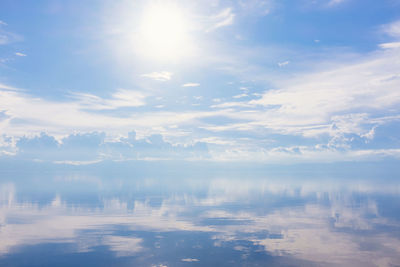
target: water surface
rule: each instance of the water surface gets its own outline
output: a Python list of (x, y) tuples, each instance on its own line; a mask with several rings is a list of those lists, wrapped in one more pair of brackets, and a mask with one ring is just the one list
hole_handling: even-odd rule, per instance
[(396, 176), (368, 175), (351, 175), (302, 172), (296, 173), (263, 172), (185, 171), (168, 171), (164, 169), (138, 172), (133, 169), (112, 171), (76, 169), (52, 170), (40, 168), (30, 171), (9, 171), (0, 173), (0, 266), (7, 266), (347, 266), (400, 266), (400, 182)]

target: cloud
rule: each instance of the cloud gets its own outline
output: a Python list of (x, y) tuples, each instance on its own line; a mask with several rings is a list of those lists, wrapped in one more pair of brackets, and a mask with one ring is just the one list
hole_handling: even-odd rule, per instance
[(47, 161), (67, 160), (76, 161), (95, 160), (100, 157), (99, 151), (101, 148), (101, 144), (104, 142), (105, 134), (94, 132), (92, 133), (76, 134), (72, 134), (64, 138), (59, 142), (52, 136), (42, 133), (38, 136), (29, 137), (25, 136), (18, 139), (16, 146), (18, 152), (16, 156), (27, 159), (35, 159)]
[(278, 66), (281, 67), (283, 67), (289, 64), (291, 62), (289, 61), (286, 61), (282, 62), (278, 62)]
[[(244, 107), (251, 108), (255, 106), (246, 102), (226, 102), (220, 103), (220, 101), (216, 101), (220, 104), (211, 105), (212, 108), (225, 108), (240, 107)], [(243, 97), (240, 95), (238, 95), (236, 98), (238, 98)], [(237, 97), (239, 96), (240, 96), (241, 97)]]
[(347, 0), (330, 0), (328, 4), (328, 6), (334, 6), (345, 2)]
[(201, 85), (198, 83), (186, 83), (181, 86), (183, 87), (197, 87)]
[(398, 74), (400, 67), (399, 54), (396, 48), (377, 52), (372, 54), (366, 59), (362, 59), (357, 63), (342, 64), (331, 70), (317, 72), (310, 74), (305, 74), (296, 79), (281, 82), (280, 89), (266, 91), (260, 99), (250, 100), (248, 104), (261, 106), (265, 107), (264, 118), (270, 119), (260, 119), (259, 123), (267, 127), (289, 132), (306, 135), (330, 133), (329, 127), (321, 131), (315, 131), (306, 127), (331, 125), (335, 115), (344, 114), (359, 114), (367, 112), (369, 118), (378, 112), (382, 113), (397, 114), (393, 108), (400, 104), (400, 92), (394, 88), (400, 88), (400, 78)]
[(194, 258), (183, 258), (185, 259), (181, 259), (181, 261), (186, 262), (199, 262), (199, 260)]
[(161, 72), (154, 72), (146, 74), (143, 74), (140, 76), (153, 79), (159, 81), (169, 81), (171, 78), (173, 74), (171, 72), (163, 71)]
[(233, 96), (233, 98), (238, 99), (239, 98), (248, 97), (248, 94), (244, 93), (245, 94), (241, 94)]
[(236, 3), (238, 3), (238, 7), (240, 7), (241, 11), (242, 14), (252, 16), (257, 15), (264, 16), (270, 14), (273, 9), (275, 8), (276, 2), (277, 1), (271, 0), (240, 0)]
[(16, 88), (11, 86), (10, 86), (0, 83), (0, 90), (9, 91), (22, 91)]
[(10, 32), (7, 31), (3, 29), (3, 26), (7, 26), (6, 22), (0, 21), (0, 45), (6, 45), (11, 43), (20, 41), (23, 39), (20, 35)]
[(400, 20), (393, 22), (389, 24), (384, 25), (383, 28), (383, 32), (393, 37), (397, 37), (396, 38), (400, 37)]
[(26, 54), (18, 52), (16, 52), (15, 55), (21, 57), (23, 57), (28, 56)]
[(3, 32), (3, 35), (0, 31), (0, 45), (4, 45), (9, 43), (9, 39)]
[[(320, 68), (311, 72), (304, 72), (290, 78), (276, 80), (270, 85), (271, 89), (264, 92), (261, 96), (251, 96), (252, 100), (236, 102), (220, 102), (210, 107), (216, 108), (231, 109), (231, 117), (248, 121), (245, 123), (241, 122), (223, 123), (205, 126), (207, 130), (226, 136), (232, 137), (234, 132), (249, 133), (257, 134), (260, 138), (251, 137), (246, 141), (241, 141), (240, 149), (233, 147), (226, 148), (225, 152), (215, 156), (239, 158), (248, 156), (254, 158), (267, 158), (278, 152), (275, 148), (281, 146), (285, 148), (280, 150), (281, 157), (298, 158), (318, 160), (317, 157), (334, 160), (349, 160), (357, 158), (373, 158), (375, 154), (383, 157), (397, 154), (399, 146), (397, 141), (389, 142), (387, 138), (398, 140), (394, 133), (398, 130), (389, 130), (388, 125), (399, 125), (399, 118), (400, 92), (394, 88), (400, 88), (399, 64), (400, 59), (397, 47), (393, 45), (391, 49), (378, 50), (351, 60), (332, 62), (329, 68)], [(263, 140), (262, 135), (266, 139), (274, 139), (275, 146), (270, 144), (262, 148), (260, 144)], [(296, 155), (289, 153), (292, 146), (297, 146), (300, 153)]]
[(115, 140), (106, 140), (106, 134), (103, 132), (92, 132), (90, 133), (79, 133), (71, 134), (58, 141), (54, 137), (44, 133), (33, 137), (24, 136), (18, 139), (16, 143), (16, 147), (17, 151), (16, 158), (56, 162), (72, 163), (77, 164), (80, 162), (85, 163), (96, 162), (103, 159), (122, 160), (141, 159), (205, 159), (209, 157), (207, 144), (203, 142), (195, 142), (187, 145), (175, 144), (165, 141), (163, 136), (159, 134), (154, 134), (142, 139), (136, 139), (136, 132), (130, 132), (127, 138), (123, 137)]
[(140, 238), (133, 237), (129, 236), (126, 237), (124, 236), (107, 235), (103, 237), (103, 241), (104, 245), (110, 246), (110, 250), (116, 252), (116, 256), (118, 257), (122, 257), (131, 256), (137, 254), (143, 250), (142, 244), (141, 244), (143, 240)]
[(1, 128), (3, 133), (13, 136), (19, 136), (37, 134), (44, 131), (57, 136), (64, 136), (74, 131), (81, 132), (105, 131), (109, 134), (119, 135), (122, 132), (128, 132), (133, 128), (148, 135), (150, 133), (159, 132), (159, 130), (151, 130), (156, 127), (167, 127), (171, 125), (186, 125), (189, 127), (197, 127), (199, 123), (197, 119), (227, 113), (228, 111), (221, 110), (215, 111), (186, 111), (188, 112), (176, 111), (177, 112), (159, 110), (141, 111), (139, 117), (137, 109), (125, 110), (122, 117), (118, 108), (125, 107), (134, 107), (141, 106), (144, 101), (142, 95), (135, 91), (117, 90), (110, 99), (88, 94), (76, 93), (70, 94), (68, 101), (58, 101), (48, 100), (27, 94), (20, 90), (7, 86), (0, 85), (0, 109), (7, 114), (7, 119), (1, 122)]
[(393, 42), (389, 43), (384, 43), (379, 45), (381, 48), (386, 49), (396, 49), (400, 48), (400, 42)]
[(213, 25), (207, 29), (207, 32), (213, 31), (219, 28), (231, 25), (234, 23), (235, 14), (232, 12), (232, 8), (227, 8), (223, 10), (218, 14), (213, 16), (209, 19), (212, 21)]
[[(33, 179), (35, 185), (45, 185), (46, 193), (55, 188), (61, 193), (46, 201), (38, 195), (21, 195), (18, 185), (18, 179), (0, 185), (0, 220), (2, 224), (0, 251), (2, 256), (19, 248), (47, 243), (60, 243), (77, 244), (69, 247), (79, 252), (88, 252), (105, 245), (118, 256), (141, 255), (154, 251), (154, 234), (165, 237), (172, 241), (179, 240), (183, 234), (196, 234), (204, 242), (210, 241), (215, 245), (222, 244), (225, 253), (230, 249), (237, 249), (238, 244), (258, 253), (263, 249), (270, 255), (293, 257), (295, 266), (302, 259), (312, 261), (317, 265), (354, 266), (382, 265), (378, 263), (383, 257), (389, 267), (399, 261), (400, 240), (391, 230), (399, 226), (395, 210), (386, 213), (385, 200), (381, 196), (391, 199), (399, 197), (398, 183), (392, 179), (334, 179), (311, 179), (296, 179), (277, 177), (242, 179), (235, 177), (200, 180), (193, 178), (178, 179), (183, 184), (177, 185), (163, 175), (158, 179), (142, 179), (128, 171), (129, 175), (111, 177), (100, 170), (105, 176), (81, 175), (77, 174), (63, 175), (41, 174), (41, 183)], [(77, 203), (75, 195), (69, 197), (72, 188), (79, 188), (78, 192), (92, 192)], [(175, 258), (191, 262), (204, 259), (188, 257), (186, 250)], [(154, 185), (157, 186), (157, 198), (161, 202), (157, 205), (152, 204), (154, 198)], [(282, 200), (263, 202), (263, 209), (258, 208), (260, 201), (267, 198)], [(226, 207), (236, 203), (234, 210)], [(364, 245), (380, 244), (368, 248)], [(155, 173), (164, 173), (162, 169)], [(126, 231), (121, 234), (121, 227)], [(218, 223), (210, 224), (210, 220)], [(182, 187), (189, 189), (182, 191)]]
[[(350, 60), (330, 62), (329, 68), (319, 67), (313, 71), (303, 71), (289, 77), (273, 81), (268, 80), (268, 89), (259, 95), (236, 95), (237, 102), (218, 94), (214, 104), (205, 94), (202, 104), (209, 103), (213, 109), (208, 106), (201, 105), (194, 111), (184, 105), (173, 111), (154, 109), (158, 102), (144, 107), (151, 100), (140, 92), (128, 90), (118, 90), (105, 97), (89, 94), (79, 93), (71, 94), (72, 98), (60, 102), (31, 95), (0, 84), (0, 110), (5, 116), (0, 122), (2, 133), (17, 139), (25, 135), (30, 136), (44, 131), (59, 141), (65, 136), (75, 133), (105, 132), (108, 138), (114, 138), (134, 128), (140, 137), (162, 134), (163, 145), (166, 149), (158, 154), (149, 140), (143, 142), (143, 149), (140, 155), (130, 148), (131, 144), (105, 142), (97, 155), (105, 155), (111, 158), (140, 158), (173, 157), (181, 150), (188, 152), (183, 147), (192, 145), (194, 140), (206, 140), (210, 136), (230, 141), (224, 144), (220, 142), (207, 147), (213, 159), (221, 160), (225, 159), (240, 160), (240, 158), (269, 160), (277, 154), (280, 161), (286, 158), (297, 160), (342, 160), (361, 159), (390, 156), (398, 157), (398, 148), (393, 141), (391, 147), (388, 139), (396, 140), (395, 131), (387, 131), (385, 141), (381, 132), (387, 125), (398, 124), (400, 97), (400, 92), (395, 88), (400, 88), (398, 48), (381, 49)], [(252, 92), (261, 92), (261, 88), (252, 83), (239, 83), (250, 88)], [(186, 100), (195, 102), (191, 95)], [(89, 155), (85, 158), (98, 159)], [(166, 102), (166, 108), (171, 105)]]
[(95, 95), (84, 93), (71, 93), (71, 97), (77, 100), (82, 109), (95, 110), (110, 110), (119, 108), (124, 107), (136, 107), (143, 106), (146, 104), (144, 100), (146, 97), (144, 94), (138, 91), (119, 89), (111, 95), (111, 98), (107, 99), (101, 98)]

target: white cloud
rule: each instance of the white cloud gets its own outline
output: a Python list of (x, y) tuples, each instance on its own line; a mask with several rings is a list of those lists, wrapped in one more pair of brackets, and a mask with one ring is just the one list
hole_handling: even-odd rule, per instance
[(0, 90), (15, 91), (20, 91), (20, 90), (14, 87), (13, 87), (3, 84), (0, 83)]
[(103, 237), (103, 243), (110, 247), (110, 250), (115, 252), (118, 257), (132, 256), (143, 250), (143, 248), (141, 244), (143, 240), (140, 238), (133, 237), (127, 236), (128, 237), (123, 236), (119, 236), (107, 235)]
[(393, 42), (389, 43), (383, 43), (379, 45), (381, 48), (386, 49), (393, 49), (400, 48), (400, 42)]
[(332, 6), (340, 4), (345, 2), (347, 0), (330, 0), (328, 4), (330, 6)]
[(198, 83), (186, 83), (181, 86), (183, 87), (197, 87), (201, 85)]
[(0, 21), (0, 45), (5, 45), (14, 42), (19, 41), (23, 39), (20, 35), (4, 30), (2, 26), (7, 26), (6, 22)]
[[(71, 133), (71, 131), (85, 132), (98, 131), (104, 131), (112, 135), (130, 131), (134, 129), (140, 132), (149, 132), (154, 127), (186, 124), (185, 125), (199, 126), (197, 119), (206, 117), (222, 115), (229, 115), (228, 111), (221, 110), (215, 111), (199, 111), (195, 112), (191, 111), (185, 112), (180, 111), (172, 112), (156, 110), (138, 113), (134, 110), (130, 111), (125, 111), (124, 116), (112, 114), (112, 110), (122, 107), (130, 107), (141, 106), (145, 104), (145, 95), (137, 91), (121, 90), (116, 91), (110, 98), (102, 98), (98, 96), (89, 94), (77, 93), (71, 94), (73, 101), (53, 101), (35, 97), (9, 87), (0, 84), (0, 110), (4, 111), (7, 115), (7, 119), (0, 122), (0, 128), (2, 133), (12, 136), (18, 136), (36, 134), (44, 131), (52, 135), (61, 136)], [(100, 110), (108, 110), (108, 113), (96, 112)], [(13, 123), (19, 121), (24, 123)]]
[[(141, 252), (143, 248), (142, 243), (142, 239), (132, 236), (121, 236), (114, 233), (112, 228), (100, 239), (92, 235), (87, 235), (85, 240), (81, 239), (81, 231), (88, 230), (104, 230), (107, 226), (120, 224), (128, 227), (133, 230), (139, 228), (151, 230), (161, 229), (166, 232), (179, 230), (190, 231), (214, 231), (210, 227), (204, 226), (197, 226), (191, 222), (178, 220), (174, 206), (168, 206), (168, 203), (163, 203), (161, 209), (155, 209), (146, 203), (135, 201), (135, 207), (132, 213), (127, 213), (127, 203), (116, 199), (108, 199), (104, 200), (104, 206), (100, 213), (95, 211), (88, 214), (88, 210), (79, 208), (75, 209), (73, 215), (69, 212), (70, 210), (64, 202), (57, 207), (50, 205), (38, 208), (38, 205), (29, 203), (17, 204), (15, 198), (15, 190), (13, 186), (8, 186), (1, 185), (0, 190), (0, 201), (6, 196), (10, 205), (4, 205), (0, 206), (0, 221), (2, 224), (2, 231), (0, 231), (0, 255), (6, 254), (11, 250), (16, 247), (24, 245), (34, 245), (51, 242), (52, 243), (79, 243), (76, 248), (77, 252), (85, 252), (90, 251), (93, 247), (101, 245), (107, 246), (119, 256), (130, 256)], [(29, 217), (36, 213), (38, 219), (31, 220), (26, 224), (21, 224), (9, 222), (4, 218), (16, 216), (21, 217), (25, 216)], [(165, 217), (165, 212), (169, 213), (169, 217)]]
[[(123, 200), (106, 194), (100, 198), (101, 209), (77, 205), (73, 209), (60, 197), (55, 197), (53, 202), (60, 203), (55, 206), (19, 201), (16, 194), (18, 188), (13, 183), (0, 184), (0, 220), (2, 227), (0, 234), (0, 254), (4, 255), (18, 247), (48, 243), (64, 243), (77, 244), (76, 248), (77, 252), (87, 252), (99, 246), (107, 246), (119, 256), (125, 256), (152, 251), (154, 239), (134, 237), (138, 230), (156, 233), (161, 236), (179, 231), (202, 233), (217, 243), (227, 242), (225, 248), (231, 248), (239, 243), (244, 244), (249, 243), (257, 245), (256, 250), (262, 248), (270, 254), (277, 255), (289, 255), (293, 258), (314, 261), (315, 265), (356, 266), (382, 266), (379, 261), (385, 258), (388, 267), (399, 261), (400, 242), (397, 236), (391, 235), (389, 230), (399, 226), (398, 221), (383, 215), (374, 195), (384, 195), (390, 197), (398, 197), (400, 189), (395, 181), (373, 181), (369, 179), (297, 179), (268, 177), (268, 178), (241, 179), (231, 178), (203, 180), (201, 190), (206, 194), (165, 193), (159, 206), (150, 205), (151, 198)], [(303, 199), (302, 205), (288, 205), (277, 207), (275, 202), (267, 203), (268, 213), (263, 210), (246, 208), (250, 204), (258, 203), (264, 196)], [(74, 175), (70, 177), (57, 176), (56, 181), (81, 182), (104, 188), (102, 180), (96, 177)], [(156, 184), (170, 189), (170, 183), (161, 180), (145, 179), (136, 181), (131, 190), (147, 190)], [(205, 221), (209, 219), (220, 219), (246, 223), (199, 225), (198, 221)], [(195, 179), (185, 179), (186, 188), (197, 188), (199, 184)], [(187, 255), (179, 258), (184, 262), (195, 262), (200, 261)], [(226, 208), (226, 204), (245, 202), (234, 210)], [(115, 226), (121, 226), (132, 234), (122, 236)], [(193, 216), (193, 206), (207, 208)], [(365, 249), (365, 244), (380, 244), (372, 250)], [(26, 223), (22, 224), (9, 218), (19, 218)], [(280, 238), (272, 238), (264, 233), (275, 234)], [(119, 187), (124, 185), (123, 179), (118, 179)]]
[(20, 57), (24, 57), (28, 55), (25, 54), (20, 52), (16, 52), (15, 55)]
[(233, 98), (238, 99), (239, 98), (248, 97), (248, 94), (244, 93), (245, 94), (241, 94), (233, 96)]
[(3, 34), (0, 32), (0, 45), (4, 45), (8, 43), (9, 41), (9, 39), (7, 35)]
[(387, 34), (394, 37), (400, 37), (400, 20), (389, 24), (384, 25), (383, 27), (383, 31)]
[(289, 64), (291, 62), (289, 61), (286, 61), (282, 62), (278, 62), (278, 66), (281, 67), (283, 67)]
[(91, 94), (81, 93), (72, 93), (73, 97), (78, 100), (78, 104), (80, 105), (82, 109), (97, 110), (108, 110), (115, 109), (123, 107), (136, 107), (146, 105), (144, 100), (146, 96), (140, 92), (136, 91), (120, 89), (113, 93), (111, 99), (104, 99), (97, 96)]
[[(318, 132), (307, 130), (307, 126), (330, 125), (335, 114), (358, 114), (360, 109), (370, 114), (395, 112), (395, 107), (400, 104), (400, 91), (394, 88), (400, 88), (400, 78), (399, 74), (400, 64), (400, 53), (395, 48), (374, 53), (365, 57), (368, 59), (360, 59), (358, 63), (344, 63), (331, 70), (317, 72), (310, 74), (304, 74), (295, 79), (284, 81), (277, 85), (279, 89), (266, 91), (260, 99), (248, 101), (248, 104), (265, 106), (266, 110), (257, 123), (269, 128), (280, 129), (285, 132), (291, 132), (305, 135)], [(325, 130), (318, 133), (329, 132), (329, 127), (325, 127)]]
[(241, 9), (242, 13), (243, 13), (250, 16), (258, 15), (263, 16), (270, 14), (273, 9), (274, 9), (276, 2), (277, 1), (271, 0), (238, 0), (238, 5)]
[(181, 261), (186, 262), (199, 262), (199, 260), (194, 258), (183, 258), (185, 259), (181, 259)]
[(209, 32), (217, 29), (223, 27), (231, 25), (234, 23), (235, 14), (232, 12), (232, 8), (227, 8), (223, 10), (218, 14), (216, 15), (211, 17), (211, 22), (212, 20), (213, 24), (209, 29), (208, 27), (207, 32)]
[[(133, 91), (118, 91), (106, 98), (88, 94), (75, 94), (73, 101), (64, 102), (47, 100), (27, 95), (19, 91), (6, 90), (6, 86), (0, 85), (0, 110), (5, 111), (8, 117), (0, 123), (0, 128), (3, 133), (21, 135), (31, 132), (35, 133), (45, 130), (52, 134), (69, 134), (72, 129), (78, 131), (105, 131), (111, 134), (137, 130), (142, 134), (158, 131), (155, 127), (163, 127), (169, 137), (175, 136), (176, 140), (183, 136), (178, 142), (190, 142), (189, 132), (194, 133), (193, 138), (199, 139), (211, 136), (225, 137), (231, 135), (233, 131), (242, 131), (250, 135), (263, 136), (267, 138), (269, 134), (283, 134), (296, 137), (301, 136), (309, 138), (328, 138), (323, 143), (299, 148), (301, 155), (288, 154), (297, 148), (287, 148), (279, 150), (256, 147), (252, 144), (260, 141), (256, 139), (242, 140), (240, 148), (226, 146), (226, 152), (212, 154), (218, 158), (225, 158), (239, 159), (244, 157), (269, 159), (275, 155), (279, 155), (279, 160), (289, 157), (308, 160), (322, 158), (336, 160), (341, 160), (342, 154), (333, 149), (345, 146), (347, 134), (353, 134), (360, 137), (365, 141), (375, 137), (374, 126), (393, 122), (398, 114), (398, 107), (400, 103), (400, 75), (400, 56), (396, 45), (389, 49), (380, 49), (357, 59), (353, 58), (351, 62), (331, 63), (329, 69), (320, 68), (316, 71), (299, 73), (291, 78), (272, 81), (269, 87), (276, 89), (263, 92), (260, 99), (238, 102), (224, 102), (223, 98), (214, 99), (211, 107), (219, 110), (204, 110), (208, 107), (202, 106), (202, 111), (194, 112), (183, 108), (175, 112), (156, 109), (138, 112), (133, 109), (122, 114), (112, 111), (120, 107), (144, 106), (146, 97)], [(398, 150), (374, 150), (359, 150), (353, 153), (347, 152), (344, 157), (350, 159), (390, 155), (398, 156)], [(226, 119), (213, 121), (203, 119), (215, 116), (221, 116)], [(241, 83), (246, 86), (252, 86), (252, 91), (260, 90), (250, 83)], [(316, 149), (315, 145), (328, 146), (323, 149)], [(171, 129), (170, 125), (179, 125), (179, 129)], [(107, 112), (96, 112), (96, 110), (107, 110)], [(151, 107), (155, 107), (158, 103), (152, 103)]]
[(154, 72), (146, 74), (143, 74), (140, 76), (153, 79), (159, 81), (169, 81), (171, 78), (173, 74), (171, 72), (163, 71), (161, 72)]

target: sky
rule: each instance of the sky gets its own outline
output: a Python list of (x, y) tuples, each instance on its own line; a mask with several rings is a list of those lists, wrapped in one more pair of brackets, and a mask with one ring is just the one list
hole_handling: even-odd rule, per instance
[(0, 5), (0, 158), (29, 159), (72, 163), (105, 160), (160, 159), (209, 160), (215, 161), (310, 162), (362, 161), (397, 159), (400, 155), (400, 0), (252, 0), (152, 1), (102, 0), (74, 1), (44, 0), (30, 1), (1, 0)]

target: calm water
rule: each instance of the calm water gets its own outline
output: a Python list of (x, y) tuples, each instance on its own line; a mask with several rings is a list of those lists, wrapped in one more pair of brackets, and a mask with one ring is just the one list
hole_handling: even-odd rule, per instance
[(137, 172), (133, 169), (113, 171), (109, 167), (101, 169), (67, 169), (61, 170), (40, 168), (22, 172), (17, 170), (0, 173), (0, 266), (400, 266), (400, 180), (394, 176), (390, 177), (377, 174), (363, 175), (344, 175), (303, 172), (298, 174), (294, 171), (284, 174), (278, 172), (248, 171), (239, 172), (209, 171), (168, 171), (164, 169)]

